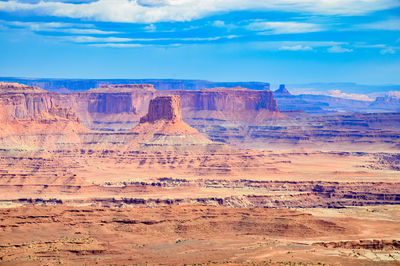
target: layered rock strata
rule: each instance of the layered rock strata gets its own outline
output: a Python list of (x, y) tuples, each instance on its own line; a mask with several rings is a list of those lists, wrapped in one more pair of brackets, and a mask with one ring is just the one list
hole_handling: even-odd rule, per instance
[(278, 110), (278, 106), (270, 90), (251, 90), (240, 87), (230, 88), (219, 88), (190, 91), (183, 90), (169, 91), (156, 91), (152, 85), (144, 84), (111, 85), (89, 90), (84, 92), (63, 94), (47, 92), (39, 88), (12, 83), (0, 83), (0, 100), (5, 107), (8, 119), (31, 118), (43, 111), (47, 111), (54, 106), (71, 107), (85, 126), (95, 130), (128, 130), (138, 123), (140, 118), (146, 114), (150, 100), (158, 96), (177, 95), (181, 97), (184, 120), (189, 122), (194, 119), (204, 119), (234, 121), (238, 121), (242, 123), (257, 123), (267, 120), (285, 117)]
[(5, 115), (5, 120), (10, 121), (16, 119), (20, 119), (31, 118), (39, 114), (44, 111), (48, 111), (53, 105), (53, 97), (54, 93), (50, 93), (40, 88), (28, 86), (16, 83), (8, 83), (0, 82), (0, 102), (4, 109)]

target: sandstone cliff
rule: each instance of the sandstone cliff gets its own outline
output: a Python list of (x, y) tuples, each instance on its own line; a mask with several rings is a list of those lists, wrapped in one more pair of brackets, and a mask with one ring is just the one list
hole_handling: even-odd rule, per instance
[(16, 119), (20, 119), (31, 118), (41, 113), (41, 112), (49, 110), (53, 105), (52, 98), (52, 94), (42, 89), (37, 87), (33, 87), (15, 83), (8, 83), (0, 82), (0, 101), (4, 108), (5, 112), (6, 120), (10, 121)]
[[(238, 87), (234, 88), (219, 88), (205, 89), (197, 91), (170, 91), (169, 93), (181, 96), (183, 113), (183, 119), (187, 121), (194, 119), (216, 119), (246, 123), (259, 123), (263, 121), (278, 118), (284, 118), (285, 116), (279, 113), (277, 103), (273, 96), (271, 91), (259, 91)], [(165, 94), (165, 92), (160, 92), (160, 94)]]
[(51, 150), (54, 149), (68, 146), (78, 148), (82, 143), (80, 135), (85, 133), (89, 133), (91, 131), (80, 123), (78, 118), (73, 112), (71, 108), (61, 108), (58, 105), (31, 118), (23, 119), (16, 119), (12, 121), (4, 120), (0, 123), (0, 146), (9, 149), (19, 149), (37, 151)]
[(156, 97), (171, 94), (181, 96), (183, 119), (193, 125), (197, 125), (199, 120), (215, 120), (215, 119), (245, 123), (257, 124), (267, 120), (286, 117), (278, 112), (277, 104), (271, 92), (266, 90), (261, 91), (246, 89), (241, 87), (229, 88), (217, 88), (192, 91), (181, 90), (165, 92), (155, 90), (153, 86), (148, 84), (114, 85), (105, 86), (84, 92), (63, 94), (47, 92), (39, 88), (16, 84), (4, 83), (0, 86), (0, 100), (5, 108), (8, 120), (31, 118), (55, 106), (70, 107), (77, 115), (83, 125), (95, 130), (128, 130), (137, 124), (142, 116), (146, 114), (150, 100)]
[[(152, 85), (140, 84), (133, 84), (131, 85), (121, 85), (105, 86), (85, 92), (64, 94), (57, 94), (52, 98), (55, 104), (66, 107), (71, 107), (77, 114), (83, 124), (92, 129), (99, 130), (126, 130), (131, 128), (137, 124), (142, 116), (144, 116), (147, 112), (150, 100), (158, 96), (169, 95), (179, 95), (181, 98), (183, 119), (191, 124), (196, 125), (199, 120), (197, 119), (216, 119), (256, 124), (267, 120), (279, 118), (285, 118), (285, 116), (278, 112), (277, 105), (271, 91), (259, 91), (247, 89), (239, 87), (233, 88), (218, 88), (193, 91), (182, 90), (172, 91), (158, 91), (154, 89)], [(192, 123), (195, 119), (196, 123)]]

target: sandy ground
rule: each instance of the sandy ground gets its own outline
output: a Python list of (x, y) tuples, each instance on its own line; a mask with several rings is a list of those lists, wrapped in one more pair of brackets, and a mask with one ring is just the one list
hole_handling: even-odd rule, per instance
[(86, 265), (175, 264), (222, 264), (241, 265), (245, 264), (298, 265), (400, 265), (400, 206), (400, 188), (397, 153), (345, 153), (304, 150), (274, 151), (258, 151), (224, 148), (217, 150), (122, 150), (63, 150), (48, 152), (29, 150), (0, 150), (0, 265)]
[(400, 258), (400, 248), (390, 244), (380, 249), (368, 249), (355, 245), (344, 248), (325, 248), (314, 243), (365, 240), (370, 239), (392, 241), (400, 238), (400, 227), (397, 216), (390, 219), (390, 213), (400, 211), (399, 206), (382, 206), (372, 208), (375, 210), (373, 219), (365, 219), (358, 214), (371, 212), (365, 207), (345, 210), (345, 214), (325, 209), (314, 210), (318, 215), (312, 215), (305, 212), (285, 209), (243, 208), (233, 208), (187, 205), (152, 208), (104, 208), (59, 206), (55, 207), (25, 207), (6, 209), (1, 209), (0, 259), (1, 265), (12, 265), (24, 263), (33, 265), (74, 264), (117, 264), (122, 265), (139, 263), (162, 264), (183, 264), (187, 263), (216, 264), (283, 264), (304, 263), (314, 265), (326, 264), (345, 265), (365, 265), (380, 264), (395, 265)]

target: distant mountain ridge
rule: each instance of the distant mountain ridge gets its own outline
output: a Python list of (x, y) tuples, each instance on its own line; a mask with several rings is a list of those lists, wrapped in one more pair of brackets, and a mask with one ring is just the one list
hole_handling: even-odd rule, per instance
[(152, 84), (156, 90), (200, 90), (205, 88), (228, 87), (242, 87), (257, 90), (269, 90), (271, 85), (267, 82), (215, 82), (204, 80), (191, 80), (169, 79), (61, 79), (39, 78), (0, 77), (0, 81), (9, 82), (15, 82), (26, 85), (39, 87), (48, 91), (61, 92), (61, 93), (71, 91), (84, 91), (95, 88), (98, 88), (109, 85), (122, 84)]

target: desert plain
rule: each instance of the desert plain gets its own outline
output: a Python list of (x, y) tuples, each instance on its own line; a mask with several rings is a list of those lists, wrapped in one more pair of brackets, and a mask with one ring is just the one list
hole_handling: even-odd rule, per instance
[[(84, 92), (63, 94), (15, 83), (0, 83), (0, 249), (0, 265), (147, 265), (219, 264), (238, 265), (400, 265), (400, 112), (358, 112), (309, 114), (301, 110), (285, 111), (281, 109), (272, 91), (241, 88), (215, 88), (190, 91), (181, 90), (161, 91), (148, 84), (136, 85), (107, 85)], [(290, 95), (286, 100), (294, 101)]]

